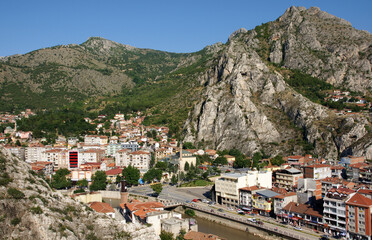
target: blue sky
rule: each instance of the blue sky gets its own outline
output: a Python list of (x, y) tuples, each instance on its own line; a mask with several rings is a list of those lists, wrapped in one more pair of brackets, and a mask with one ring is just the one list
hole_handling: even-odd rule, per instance
[(287, 8), (293, 5), (306, 7), (317, 6), (323, 10), (349, 21), (355, 28), (372, 32), (372, 0), (305, 0), (301, 1), (289, 0), (231, 0), (227, 1), (215, 0), (156, 0), (138, 0), (134, 1), (118, 0), (65, 0), (61, 1), (53, 0), (2, 0), (0, 4), (0, 56), (25, 53), (36, 49), (58, 45), (74, 43), (79, 44), (85, 41), (91, 36), (98, 36), (118, 42), (142, 48), (148, 48), (174, 52), (192, 52), (197, 51), (208, 45), (218, 42), (225, 42), (232, 32), (242, 27), (249, 29), (266, 22), (274, 20), (284, 13)]

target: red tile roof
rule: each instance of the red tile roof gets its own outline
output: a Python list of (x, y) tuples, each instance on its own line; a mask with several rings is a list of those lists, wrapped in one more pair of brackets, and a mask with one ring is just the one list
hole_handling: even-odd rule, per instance
[(116, 169), (113, 169), (106, 171), (106, 175), (108, 176), (112, 175), (116, 175), (121, 174), (123, 169), (118, 168), (114, 168)]
[(245, 187), (238, 189), (241, 191), (251, 191), (258, 190), (261, 188), (257, 186), (252, 186), (250, 187)]
[(320, 168), (331, 167), (331, 165), (323, 164), (315, 164), (306, 166), (304, 167), (308, 168)]
[(357, 193), (355, 193), (347, 202), (346, 200), (346, 204), (349, 205), (357, 206), (368, 207), (372, 206), (372, 199), (370, 199), (366, 197), (361, 194)]
[(111, 204), (100, 202), (91, 202), (90, 204), (89, 202), (90, 207), (96, 211), (96, 212), (105, 213), (113, 213), (116, 211), (109, 205)]
[(141, 154), (149, 155), (150, 153), (149, 152), (141, 151), (136, 151), (129, 154), (136, 155), (143, 155)]

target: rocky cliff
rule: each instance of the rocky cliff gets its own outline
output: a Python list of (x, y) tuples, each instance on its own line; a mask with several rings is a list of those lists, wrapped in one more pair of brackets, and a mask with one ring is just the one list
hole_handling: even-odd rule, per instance
[(159, 239), (152, 228), (134, 224), (124, 224), (106, 216), (95, 212), (86, 205), (75, 201), (72, 199), (52, 190), (45, 181), (33, 172), (28, 164), (11, 155), (4, 149), (0, 149), (0, 239), (106, 239)]
[(278, 19), (263, 26), (268, 38), (267, 42), (269, 46), (269, 54), (268, 58), (271, 62), (283, 65), (289, 68), (298, 69), (307, 73), (325, 80), (335, 86), (340, 87), (348, 88), (354, 91), (366, 92), (372, 90), (372, 75), (371, 71), (372, 57), (372, 35), (365, 31), (358, 30), (352, 27), (351, 23), (323, 11), (316, 7), (312, 7), (308, 9), (301, 7), (291, 7)]
[[(338, 53), (334, 53), (330, 58), (339, 54), (345, 57), (332, 61), (315, 59), (310, 50), (317, 47), (320, 52), (335, 45), (338, 40), (328, 35), (329, 43), (318, 35), (314, 26), (334, 24), (335, 29), (342, 27), (349, 29), (355, 36), (363, 36), (363, 43), (354, 47), (357, 51), (366, 50), (366, 43), (372, 39), (370, 34), (353, 29), (347, 22), (320, 11), (316, 8), (307, 9), (291, 7), (276, 21), (250, 31), (240, 30), (232, 34), (219, 56), (218, 64), (212, 67), (199, 79), (201, 84), (206, 86), (202, 95), (202, 100), (197, 103), (185, 124), (185, 141), (200, 142), (207, 146), (222, 149), (238, 148), (246, 153), (261, 151), (272, 154), (283, 153), (302, 153), (307, 149), (312, 149), (316, 155), (334, 160), (347, 148), (367, 134), (366, 126), (370, 124), (363, 115), (347, 116), (337, 116), (327, 108), (312, 102), (294, 90), (286, 83), (284, 73), (291, 68), (297, 68), (328, 80), (333, 77), (332, 84), (339, 85), (343, 83), (340, 79), (322, 70), (326, 65), (332, 68), (334, 63), (340, 64), (350, 73), (354, 69), (358, 70), (362, 62), (368, 65), (368, 71), (358, 71), (359, 75), (351, 74), (355, 78), (350, 83), (349, 87), (360, 91), (362, 85), (371, 84), (369, 60), (346, 56), (341, 44), (338, 48)], [(280, 68), (271, 62), (282, 64)], [(338, 37), (346, 37), (341, 32)], [(303, 50), (308, 43), (307, 52)], [(295, 36), (293, 31), (297, 32)]]

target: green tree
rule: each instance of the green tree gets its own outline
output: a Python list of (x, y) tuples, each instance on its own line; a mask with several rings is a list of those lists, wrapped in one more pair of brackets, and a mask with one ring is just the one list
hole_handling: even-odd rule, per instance
[(176, 240), (184, 240), (184, 236), (186, 233), (187, 232), (183, 229), (181, 229), (179, 234), (177, 235)]
[(140, 173), (139, 169), (136, 168), (130, 165), (128, 167), (124, 168), (122, 172), (123, 176), (125, 179), (128, 185), (137, 185), (140, 178)]
[(151, 181), (151, 182), (155, 180), (156, 179), (160, 181), (162, 177), (162, 173), (163, 173), (161, 169), (159, 169), (153, 168), (149, 170), (144, 174), (143, 179), (143, 180), (147, 182), (147, 181)]
[(227, 159), (225, 157), (221, 156), (217, 157), (213, 163), (215, 163), (213, 164), (219, 166), (222, 165), (227, 165), (228, 163)]
[(174, 240), (173, 235), (173, 233), (167, 232), (163, 230), (162, 230), (160, 235), (160, 239), (163, 240)]
[(86, 179), (82, 179), (82, 180), (77, 181), (76, 185), (80, 187), (80, 188), (87, 187), (88, 187), (88, 181)]
[(186, 209), (185, 212), (185, 214), (191, 217), (194, 217), (195, 215), (195, 211), (191, 209)]
[(282, 157), (281, 155), (278, 155), (270, 159), (271, 164), (276, 166), (280, 166), (281, 164), (285, 163), (285, 162)]
[(173, 174), (172, 178), (171, 179), (171, 183), (172, 185), (176, 185), (178, 183), (178, 179), (176, 174)]
[(202, 178), (206, 180), (207, 180), (209, 175), (209, 171), (205, 171), (202, 175)]
[(161, 183), (157, 183), (159, 184), (155, 184), (151, 185), (152, 190), (154, 191), (159, 195), (161, 192), (163, 188), (163, 187)]
[(151, 158), (150, 163), (149, 164), (151, 169), (155, 164), (155, 157), (154, 153), (151, 153)]
[(97, 171), (92, 177), (92, 184), (90, 185), (90, 189), (91, 191), (104, 190), (106, 189), (106, 179), (107, 177), (105, 172), (103, 171)]
[(68, 169), (64, 168), (57, 170), (55, 174), (53, 175), (52, 180), (52, 184), (51, 182), (52, 187), (58, 189), (62, 189), (71, 187), (71, 179), (67, 177), (70, 173), (70, 172)]
[(190, 142), (185, 142), (183, 145), (183, 149), (196, 149), (196, 147)]
[(116, 178), (115, 183), (120, 183), (123, 178), (121, 175), (117, 175)]
[(187, 171), (190, 169), (190, 166), (188, 162), (186, 162), (184, 166), (184, 170)]
[(165, 162), (160, 161), (156, 163), (155, 168), (162, 169), (160, 170), (166, 171), (167, 169), (167, 163)]

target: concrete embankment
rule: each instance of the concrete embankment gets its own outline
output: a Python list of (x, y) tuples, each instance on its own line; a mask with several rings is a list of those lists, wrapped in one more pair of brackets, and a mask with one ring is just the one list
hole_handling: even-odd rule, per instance
[[(266, 239), (277, 239), (275, 240), (284, 239), (297, 239), (295, 238), (291, 238), (287, 236), (284, 236), (276, 232), (275, 233), (264, 227), (260, 228), (232, 220), (212, 214), (201, 211), (194, 209), (193, 209), (198, 217), (220, 224), (236, 229), (243, 231), (246, 231), (252, 234), (260, 237)], [(175, 210), (182, 213), (184, 213), (184, 209), (181, 207), (179, 207)]]

